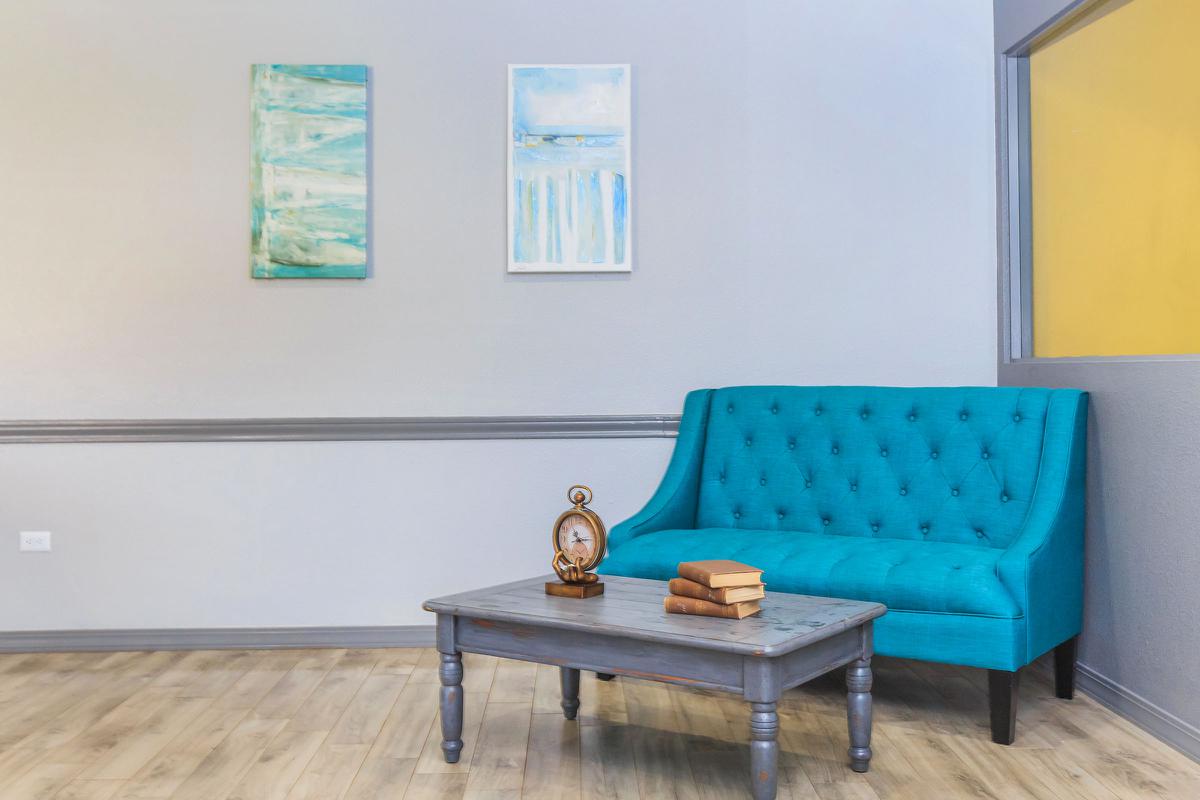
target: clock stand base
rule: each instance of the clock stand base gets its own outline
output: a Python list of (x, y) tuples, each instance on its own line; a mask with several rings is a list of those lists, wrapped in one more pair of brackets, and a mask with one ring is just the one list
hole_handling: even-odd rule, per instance
[(584, 599), (602, 595), (604, 591), (604, 584), (598, 580), (592, 583), (582, 584), (569, 584), (557, 581), (545, 582), (545, 591), (547, 595), (580, 599)]

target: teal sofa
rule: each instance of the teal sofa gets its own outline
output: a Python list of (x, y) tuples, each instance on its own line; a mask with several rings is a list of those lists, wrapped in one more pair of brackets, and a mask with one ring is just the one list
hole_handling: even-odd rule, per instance
[(1076, 638), (1081, 628), (1087, 394), (1076, 390), (1024, 388), (762, 387), (702, 389), (688, 394), (672, 459), (657, 491), (640, 513), (613, 528), (600, 573), (667, 580), (683, 560), (730, 558), (762, 568), (770, 590), (876, 601), (890, 609), (874, 628), (878, 654), (989, 669), (992, 736), (1000, 744), (1014, 741), (1018, 670), (1046, 652), (1055, 651), (1058, 696), (1072, 695)]

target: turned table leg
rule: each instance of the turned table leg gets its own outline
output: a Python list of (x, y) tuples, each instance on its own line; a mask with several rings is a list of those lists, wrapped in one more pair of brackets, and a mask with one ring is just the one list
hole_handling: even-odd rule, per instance
[(439, 676), (442, 686), (440, 696), (440, 712), (442, 735), (442, 749), (446, 763), (458, 763), (463, 744), (461, 737), (463, 724), (464, 699), (462, 687), (463, 669), (460, 653), (441, 653), (440, 657)]
[(752, 793), (755, 800), (772, 800), (776, 797), (778, 777), (777, 771), (779, 719), (775, 702), (759, 703), (755, 702), (750, 705), (752, 710), (750, 723), (751, 733), (750, 752), (752, 787)]
[(847, 704), (851, 767), (856, 772), (862, 773), (868, 770), (871, 753), (870, 745), (872, 722), (872, 701), (871, 692), (873, 680), (869, 657), (854, 662), (847, 668)]
[(580, 670), (561, 666), (560, 675), (561, 691), (562, 695), (561, 704), (565, 718), (569, 720), (575, 720), (580, 703), (578, 698), (580, 683)]

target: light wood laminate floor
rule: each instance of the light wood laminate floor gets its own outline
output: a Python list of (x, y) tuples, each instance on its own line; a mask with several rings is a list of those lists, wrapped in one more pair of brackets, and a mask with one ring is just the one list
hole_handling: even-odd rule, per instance
[[(415, 649), (0, 655), (0, 798), (237, 800), (365, 798), (747, 798), (748, 707), (731, 695), (626, 679), (603, 683), (585, 672), (578, 723), (561, 717), (556, 669), (472, 655), (465, 656), (465, 747), (459, 765), (444, 765), (439, 748), (436, 653)], [(781, 703), (781, 798), (1056, 799), (1200, 798), (1200, 767), (1086, 697), (1057, 701), (1043, 677), (1027, 670), (1023, 681), (1017, 745), (1005, 748), (989, 742), (982, 671), (876, 658), (874, 756), (866, 776), (848, 770), (843, 686), (839, 673), (787, 693)]]

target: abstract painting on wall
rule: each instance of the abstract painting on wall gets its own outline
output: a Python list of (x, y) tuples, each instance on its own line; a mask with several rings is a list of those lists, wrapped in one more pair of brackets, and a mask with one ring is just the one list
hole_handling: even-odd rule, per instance
[(252, 66), (251, 109), (251, 250), (253, 278), (366, 278), (367, 268), (367, 67), (360, 65), (259, 65)]
[(508, 268), (510, 272), (623, 272), (631, 270), (630, 65), (509, 65), (508, 182)]

